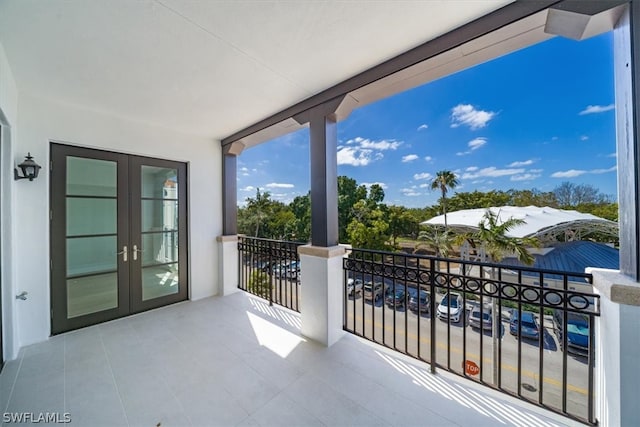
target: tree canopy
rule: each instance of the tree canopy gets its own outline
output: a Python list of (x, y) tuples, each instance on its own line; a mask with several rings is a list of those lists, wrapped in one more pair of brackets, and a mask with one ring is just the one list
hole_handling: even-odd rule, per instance
[[(562, 183), (552, 191), (544, 192), (536, 189), (504, 191), (500, 190), (463, 192), (456, 192), (447, 198), (446, 194), (458, 184), (449, 180), (450, 176), (441, 170), (442, 176), (440, 180), (436, 177), (432, 183), (443, 196), (437, 204), (420, 208), (384, 204), (385, 192), (381, 185), (375, 184), (368, 187), (349, 177), (338, 176), (338, 201), (339, 241), (359, 247), (373, 249), (394, 249), (398, 247), (400, 238), (405, 237), (414, 240), (422, 233), (420, 223), (445, 211), (503, 206), (547, 206), (564, 209), (573, 209), (614, 221), (618, 220), (618, 206), (611, 197), (601, 193), (594, 187), (584, 184)], [(306, 242), (311, 239), (311, 198), (310, 193), (296, 197), (288, 204), (273, 199), (269, 192), (258, 189), (255, 196), (247, 198), (244, 206), (238, 208), (238, 229), (240, 233), (258, 237)], [(450, 235), (436, 234), (424, 229), (421, 237), (422, 245), (443, 253)]]

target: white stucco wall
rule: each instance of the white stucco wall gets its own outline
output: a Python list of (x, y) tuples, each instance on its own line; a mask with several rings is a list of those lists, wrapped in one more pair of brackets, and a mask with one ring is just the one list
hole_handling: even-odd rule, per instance
[(2, 288), (2, 326), (4, 359), (9, 360), (15, 358), (18, 352), (17, 333), (17, 324), (14, 320), (14, 311), (15, 301), (12, 297), (13, 293), (14, 276), (12, 246), (12, 215), (13, 183), (12, 179), (13, 159), (12, 141), (17, 134), (14, 127), (17, 118), (18, 96), (16, 84), (2, 45), (0, 43), (0, 123), (2, 130), (0, 149), (0, 192), (2, 199), (0, 216), (2, 220), (0, 227), (2, 226), (0, 243), (1, 261), (0, 269)]
[(30, 298), (17, 304), (18, 341), (21, 346), (44, 340), (50, 335), (49, 222), (49, 169), (50, 141), (54, 141), (87, 147), (187, 162), (189, 163), (189, 213), (190, 299), (198, 299), (216, 294), (218, 290), (216, 265), (218, 265), (216, 237), (222, 233), (221, 186), (221, 150), (219, 142), (105, 114), (56, 103), (20, 93), (18, 115), (19, 138), (14, 142), (15, 161), (21, 161), (28, 151), (43, 168), (40, 176), (35, 182), (19, 181), (15, 183), (14, 193), (16, 216), (13, 226), (20, 237), (20, 243), (15, 246), (15, 263), (16, 292), (28, 291)]

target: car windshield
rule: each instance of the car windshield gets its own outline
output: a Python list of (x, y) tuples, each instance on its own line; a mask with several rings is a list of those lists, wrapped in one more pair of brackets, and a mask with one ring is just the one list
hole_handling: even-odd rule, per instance
[[(491, 313), (485, 311), (482, 316), (484, 320), (490, 320), (491, 318)], [(473, 311), (471, 314), (472, 317), (479, 319), (480, 317), (480, 311)]]
[(579, 334), (580, 335), (587, 336), (589, 333), (589, 329), (586, 325), (569, 323), (567, 326), (567, 329), (569, 333)]
[(525, 327), (529, 328), (536, 329), (536, 327), (535, 323), (528, 321), (523, 321), (522, 324)]

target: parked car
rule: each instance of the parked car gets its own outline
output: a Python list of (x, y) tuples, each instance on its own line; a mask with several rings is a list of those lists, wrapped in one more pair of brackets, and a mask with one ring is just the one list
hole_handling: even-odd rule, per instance
[(372, 283), (371, 281), (367, 281), (363, 286), (363, 296), (365, 300), (370, 301), (376, 301), (383, 296), (384, 290), (384, 285), (380, 282)]
[(517, 337), (519, 328), (521, 337), (525, 338), (538, 339), (541, 331), (537, 320), (534, 314), (530, 312), (522, 312), (521, 318), (518, 313), (518, 310), (514, 309), (511, 314), (510, 323), (510, 333)]
[(346, 288), (348, 297), (349, 296), (357, 296), (357, 295), (362, 293), (363, 287), (364, 284), (362, 280), (358, 278), (354, 279), (352, 278), (348, 278)]
[(405, 304), (405, 299), (408, 298), (405, 287), (396, 285), (394, 293), (393, 291), (393, 287), (389, 287), (390, 292), (385, 299), (386, 304), (390, 307), (403, 307)]
[(413, 295), (410, 299), (408, 305), (409, 310), (416, 312), (424, 313), (429, 311), (430, 307), (430, 302), (429, 293), (425, 291), (421, 291)]
[(491, 306), (483, 306), (479, 305), (474, 307), (473, 308), (469, 316), (469, 325), (473, 328), (487, 330), (492, 330), (493, 322), (492, 310)]
[[(570, 353), (585, 356), (589, 354), (589, 321), (587, 316), (579, 313), (567, 312), (567, 351)], [(554, 310), (553, 320), (554, 324), (554, 330), (557, 336), (560, 347), (563, 347), (563, 310)]]
[(450, 319), (452, 322), (457, 323), (459, 322), (464, 314), (464, 308), (462, 303), (462, 299), (460, 294), (454, 293), (446, 293), (437, 308), (437, 315), (440, 319), (445, 320)]

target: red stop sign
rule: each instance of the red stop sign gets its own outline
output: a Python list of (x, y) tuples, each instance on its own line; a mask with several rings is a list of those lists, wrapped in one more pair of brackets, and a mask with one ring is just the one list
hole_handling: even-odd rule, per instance
[(474, 376), (479, 374), (480, 370), (480, 369), (476, 363), (470, 360), (466, 360), (465, 363), (465, 371), (468, 375), (472, 375)]

